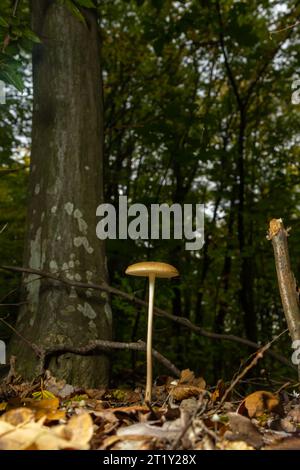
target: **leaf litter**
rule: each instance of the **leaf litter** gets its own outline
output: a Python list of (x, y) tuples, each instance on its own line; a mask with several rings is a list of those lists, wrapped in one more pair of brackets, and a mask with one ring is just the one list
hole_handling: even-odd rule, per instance
[(232, 383), (227, 385), (220, 379), (214, 388), (208, 388), (203, 377), (195, 377), (195, 373), (187, 369), (182, 371), (179, 379), (175, 380), (171, 377), (164, 378), (162, 385), (153, 386), (153, 405), (144, 404), (141, 390), (99, 389), (77, 389), (63, 381), (58, 380), (47, 370), (42, 381), (31, 383), (20, 383), (17, 379), (0, 387), (0, 450), (86, 450), (90, 449), (107, 450), (190, 450), (283, 450), (300, 449), (300, 411), (299, 384), (288, 383), (278, 391), (258, 390), (241, 398), (234, 390)]

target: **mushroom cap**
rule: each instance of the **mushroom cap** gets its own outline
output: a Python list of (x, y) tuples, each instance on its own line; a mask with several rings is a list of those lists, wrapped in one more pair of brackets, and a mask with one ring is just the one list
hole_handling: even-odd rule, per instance
[(159, 278), (170, 278), (174, 277), (179, 276), (179, 272), (176, 268), (169, 264), (161, 262), (141, 262), (133, 264), (126, 269), (125, 273), (129, 275), (144, 277), (148, 277), (152, 275)]

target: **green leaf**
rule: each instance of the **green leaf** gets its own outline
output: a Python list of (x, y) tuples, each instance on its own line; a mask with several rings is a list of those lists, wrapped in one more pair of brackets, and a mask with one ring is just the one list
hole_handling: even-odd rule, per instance
[(2, 69), (0, 72), (0, 79), (4, 81), (5, 83), (13, 85), (18, 91), (22, 92), (24, 89), (24, 85), (23, 80), (21, 75), (16, 69), (12, 67), (8, 67), (8, 68), (4, 70)]
[(28, 28), (27, 27), (24, 31), (24, 36), (31, 41), (35, 43), (41, 43), (41, 41), (39, 37), (31, 30)]
[(8, 27), (9, 25), (9, 24), (1, 15), (0, 18), (0, 26), (4, 27)]
[(65, 0), (65, 3), (71, 13), (80, 21), (84, 23), (86, 23), (84, 17), (77, 6), (70, 0)]
[(81, 6), (87, 8), (95, 8), (95, 6), (92, 0), (76, 0), (76, 3)]

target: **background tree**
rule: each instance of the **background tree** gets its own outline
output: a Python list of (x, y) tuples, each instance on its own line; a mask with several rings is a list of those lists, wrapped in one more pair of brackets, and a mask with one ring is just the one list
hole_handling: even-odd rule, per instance
[[(33, 48), (33, 113), (28, 224), (25, 245), (24, 265), (43, 270), (62, 273), (69, 279), (98, 282), (107, 280), (103, 243), (96, 239), (95, 228), (96, 207), (102, 201), (103, 175), (103, 115), (99, 34), (95, 10), (82, 9), (82, 21), (74, 16), (64, 4), (45, 1), (32, 1), (32, 20), (34, 32), (42, 41)], [(109, 300), (106, 294), (96, 294), (87, 290), (78, 292), (74, 289), (68, 289), (48, 280), (42, 280), (33, 275), (23, 277), (23, 300), (25, 304), (21, 309), (16, 326), (17, 330), (29, 340), (42, 346), (59, 344), (82, 345), (94, 338), (109, 339), (111, 335), (112, 318)], [(50, 369), (57, 375), (74, 384), (93, 386), (108, 383), (108, 359), (104, 356), (79, 357), (70, 353), (50, 362)], [(34, 376), (36, 359), (26, 344), (17, 336), (12, 340), (11, 351), (18, 356), (18, 366), (24, 376)]]

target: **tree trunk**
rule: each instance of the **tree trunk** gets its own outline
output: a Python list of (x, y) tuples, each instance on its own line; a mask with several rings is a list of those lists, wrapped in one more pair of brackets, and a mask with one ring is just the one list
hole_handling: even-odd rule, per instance
[[(256, 313), (254, 308), (253, 295), (254, 276), (253, 267), (253, 258), (246, 253), (251, 248), (252, 240), (251, 233), (246, 234), (245, 221), (245, 208), (246, 210), (245, 197), (246, 186), (245, 177), (245, 142), (246, 120), (246, 112), (244, 106), (240, 106), (240, 121), (238, 143), (238, 152), (237, 167), (239, 179), (238, 182), (238, 238), (241, 261), (240, 284), (240, 300), (241, 306), (244, 316), (244, 322), (246, 337), (253, 342), (257, 342), (257, 322)], [(246, 239), (247, 234), (250, 242), (249, 244)]]
[[(96, 238), (96, 207), (103, 201), (103, 111), (99, 35), (96, 15), (90, 10), (84, 10), (86, 25), (74, 17), (66, 7), (50, 0), (32, 0), (32, 16), (33, 28), (43, 43), (35, 45), (33, 52), (33, 82), (34, 94), (30, 186), (27, 236), (25, 242), (24, 265), (60, 274), (69, 279), (100, 283), (107, 280), (103, 242)], [(48, 280), (41, 280), (35, 275), (26, 275), (23, 279), (23, 297), (27, 304), (20, 311), (16, 328), (23, 336), (41, 346), (67, 345), (82, 346), (94, 339), (111, 339), (112, 319), (109, 299), (106, 293), (97, 293), (89, 289), (77, 291)], [(74, 354), (64, 354), (56, 361), (50, 360), (50, 369), (57, 376), (75, 385), (91, 387), (108, 384), (108, 358), (104, 355), (78, 356)], [(36, 360), (28, 346), (17, 336), (13, 336), (10, 352), (17, 355), (18, 368), (24, 378), (34, 377)]]

